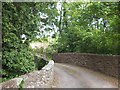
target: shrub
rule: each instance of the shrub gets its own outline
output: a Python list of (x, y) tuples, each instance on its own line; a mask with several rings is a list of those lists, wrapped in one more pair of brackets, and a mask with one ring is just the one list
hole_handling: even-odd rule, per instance
[(29, 49), (20, 49), (22, 50), (18, 52), (17, 50), (14, 50), (10, 52), (4, 51), (3, 53), (2, 64), (2, 68), (3, 70), (2, 69), (3, 77), (3, 78), (7, 78), (7, 79), (15, 77), (29, 72), (35, 69), (34, 60), (33, 56)]

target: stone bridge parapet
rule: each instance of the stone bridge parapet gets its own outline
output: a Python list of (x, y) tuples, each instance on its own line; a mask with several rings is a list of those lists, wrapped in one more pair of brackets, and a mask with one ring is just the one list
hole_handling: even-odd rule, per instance
[(14, 78), (12, 79), (2, 83), (1, 85), (3, 89), (3, 90), (7, 88), (19, 88), (22, 81), (23, 81), (23, 88), (51, 88), (52, 86), (53, 81), (54, 69), (53, 71), (54, 65), (54, 61), (50, 60), (48, 64), (43, 67), (42, 70), (34, 71), (30, 73), (24, 75), (18, 76), (20, 77)]
[(119, 70), (118, 65), (118, 60), (120, 60), (120, 56), (118, 55), (104, 55), (96, 54), (80, 53), (57, 53), (59, 54), (55, 54), (53, 55), (53, 59), (55, 62), (62, 63), (67, 63), (77, 65), (83, 67), (85, 67), (92, 70), (103, 73), (110, 76), (118, 78), (118, 68)]

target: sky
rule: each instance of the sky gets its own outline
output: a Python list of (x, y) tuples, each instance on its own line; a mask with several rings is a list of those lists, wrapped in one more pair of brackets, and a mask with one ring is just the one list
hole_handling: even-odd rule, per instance
[[(51, 38), (55, 32), (56, 34), (58, 30), (58, 28), (53, 22), (53, 25), (52, 26), (48, 25), (44, 26), (41, 28), (39, 27), (40, 30), (44, 32), (42, 33), (46, 36), (49, 36)], [(58, 9), (58, 13), (60, 13), (61, 7), (61, 1), (58, 1), (57, 5), (56, 6), (57, 11)], [(40, 18), (46, 19), (48, 17), (47, 14), (45, 14), (41, 13), (40, 16)], [(46, 31), (45, 28), (49, 28), (54, 29), (53, 31), (49, 30), (51, 31)], [(38, 35), (35, 37), (39, 38), (42, 37)], [(41, 25), (45, 24), (41, 22), (40, 22)], [(59, 20), (59, 18), (61, 17), (55, 17), (58, 18), (58, 22)]]

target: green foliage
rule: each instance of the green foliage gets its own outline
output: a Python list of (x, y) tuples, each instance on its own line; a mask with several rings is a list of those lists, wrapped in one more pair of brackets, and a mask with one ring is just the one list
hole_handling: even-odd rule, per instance
[(49, 62), (47, 60), (39, 55), (38, 57), (38, 55), (34, 57), (36, 58), (34, 62), (35, 62), (35, 64), (36, 70), (40, 70)]
[(39, 57), (38, 60), (38, 64), (37, 62), (38, 66), (38, 70), (41, 70), (48, 62), (49, 61), (45, 61), (43, 58)]
[[(35, 31), (38, 31), (38, 26), (37, 28), (40, 19), (38, 13), (40, 10), (41, 9), (37, 6), (41, 4), (42, 3), (27, 3), (9, 2), (6, 2), (2, 3), (3, 8), (2, 9), (2, 27), (3, 25), (2, 32), (2, 68), (2, 73), (3, 81), (13, 78), (18, 76), (29, 72), (34, 70), (35, 68), (34, 62), (34, 58), (31, 52), (32, 52), (29, 48), (29, 43), (33, 40), (34, 40), (37, 34), (36, 35)], [(21, 34), (22, 35), (25, 34), (26, 36), (26, 40), (25, 38), (21, 38)], [(24, 39), (24, 43), (23, 41)]]
[(11, 74), (13, 78), (14, 77), (27, 73), (28, 73), (33, 70), (34, 70), (35, 66), (34, 65), (34, 59), (32, 53), (31, 54), (30, 50), (26, 49), (22, 49), (22, 50), (18, 52), (17, 50), (14, 50), (10, 52), (4, 51), (6, 52), (3, 52), (2, 67), (3, 68), (5, 73), (2, 74), (4, 74), (3, 77), (4, 79), (4, 77), (11, 78)]
[(63, 17), (61, 24), (62, 24), (62, 28), (58, 40), (58, 44), (56, 45), (58, 50), (58, 52), (74, 52), (89, 53), (108, 54), (120, 54), (120, 52), (118, 49), (120, 41), (119, 42), (120, 34), (118, 30), (120, 20), (118, 16), (118, 12), (119, 12), (117, 8), (118, 4), (116, 1), (116, 3), (112, 2), (108, 3), (102, 2), (97, 2), (83, 3), (79, 2), (81, 3), (62, 3), (62, 12), (65, 13), (62, 17)]
[(24, 78), (19, 85), (19, 90), (24, 90)]
[(52, 44), (50, 45), (46, 48), (44, 53), (45, 53), (47, 60), (52, 60), (52, 56), (54, 52), (55, 54), (57, 51), (55, 45), (56, 44)]
[[(2, 73), (3, 77), (3, 81), (13, 78), (22, 74), (28, 73), (29, 72), (35, 69), (33, 54), (34, 56), (36, 52), (39, 52), (39, 50), (33, 52), (35, 52), (34, 54), (29, 48), (29, 46), (30, 42), (38, 40), (40, 41), (45, 40), (47, 41), (46, 37), (43, 33), (43, 31), (39, 28), (41, 27), (49, 25), (51, 25), (51, 22), (55, 22), (52, 15), (51, 14), (50, 9), (52, 8), (53, 10), (51, 11), (56, 12), (52, 6), (54, 6), (57, 4), (53, 3), (48, 3), (40, 2), (36, 3), (30, 2), (3, 2), (2, 5), (2, 44), (2, 55), (3, 53), (2, 61), (2, 65), (3, 65), (1, 73)], [(49, 20), (47, 17), (42, 19), (41, 14), (46, 14), (46, 12), (49, 17)], [(45, 62), (39, 61), (40, 65), (40, 68), (44, 66), (43, 65), (40, 64), (42, 63), (45, 64), (43, 63)], [(39, 39), (35, 38), (38, 34), (41, 38)], [(49, 27), (45, 30), (47, 31), (50, 31), (51, 29)], [(44, 23), (44, 25), (41, 25), (40, 22)], [(22, 35), (25, 35), (24, 39), (23, 37), (22, 39)], [(42, 53), (43, 51), (40, 50)]]
[[(69, 3), (65, 2), (61, 4), (61, 10), (57, 10), (56, 7), (57, 3), (55, 2), (50, 2), (46, 3), (42, 2), (37, 3), (25, 2), (3, 2), (2, 5), (3, 6), (2, 11), (2, 55), (2, 60), (3, 68), (0, 72), (3, 76), (3, 80), (6, 80), (29, 72), (35, 69), (34, 61), (33, 58), (33, 54), (36, 55), (36, 53), (46, 54), (47, 58), (51, 58), (51, 55), (56, 52), (75, 52), (88, 53), (109, 54), (120, 54), (120, 51), (118, 47), (120, 43), (120, 39), (119, 24), (120, 24), (119, 11), (117, 6), (120, 6), (119, 3), (115, 2), (92, 2), (84, 3), (80, 2), (74, 3), (75, 2)], [(56, 40), (55, 43), (50, 44), (46, 49), (40, 48), (42, 49), (37, 49), (34, 51), (30, 51), (29, 46), (30, 42), (39, 40), (40, 42), (44, 41), (49, 42), (48, 38), (50, 36), (45, 34), (53, 32), (52, 38)], [(41, 64), (45, 64), (38, 67), (40, 67), (40, 68), (46, 64), (40, 60), (42, 59), (37, 60)], [(25, 38), (20, 38), (23, 33), (27, 37)], [(46, 26), (46, 27), (43, 31), (41, 28)], [(40, 39), (35, 37), (38, 35)], [(42, 18), (41, 14), (43, 14)], [(47, 17), (43, 16), (47, 15)]]

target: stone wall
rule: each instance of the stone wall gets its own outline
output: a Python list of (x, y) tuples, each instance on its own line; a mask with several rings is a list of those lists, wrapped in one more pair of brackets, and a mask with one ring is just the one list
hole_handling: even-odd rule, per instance
[(57, 53), (59, 54), (54, 54), (53, 56), (53, 60), (56, 62), (61, 63), (65, 63), (74, 64), (80, 66), (85, 67), (89, 69), (93, 69), (92, 70), (100, 72), (105, 74), (111, 76), (118, 78), (118, 60), (120, 60), (120, 56), (116, 55), (102, 55), (94, 54), (78, 53)]
[(20, 84), (22, 84), (23, 81), (23, 88), (50, 88), (52, 86), (54, 71), (53, 69), (54, 65), (54, 61), (50, 60), (52, 61), (49, 61), (49, 62), (46, 66), (41, 69), (43, 70), (35, 71), (34, 71), (30, 73), (23, 75), (17, 78), (12, 79), (8, 81), (4, 82), (1, 84), (3, 89), (4, 90), (4, 88), (19, 88)]

